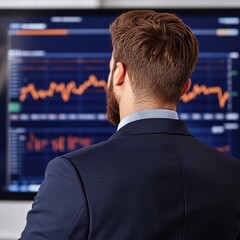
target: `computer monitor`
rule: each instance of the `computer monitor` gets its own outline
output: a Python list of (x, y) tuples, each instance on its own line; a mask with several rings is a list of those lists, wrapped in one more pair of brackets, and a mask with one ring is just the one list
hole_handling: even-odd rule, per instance
[[(0, 113), (0, 199), (32, 199), (39, 187), (44, 177), (44, 171), (49, 161), (55, 157), (108, 139), (117, 129), (106, 120), (106, 92), (109, 69), (109, 61), (112, 49), (109, 31), (109, 24), (123, 11), (118, 10), (0, 10), (0, 100), (1, 104)], [(199, 59), (195, 70), (191, 77), (192, 81), (192, 86), (188, 93), (184, 95), (178, 107), (179, 117), (185, 121), (190, 130), (197, 138), (221, 151), (240, 158), (240, 132), (239, 128), (240, 100), (239, 96), (240, 86), (239, 80), (240, 64), (239, 58), (240, 46), (240, 9), (177, 9), (159, 9), (158, 11), (175, 13), (186, 23), (191, 27), (199, 41), (200, 47)]]

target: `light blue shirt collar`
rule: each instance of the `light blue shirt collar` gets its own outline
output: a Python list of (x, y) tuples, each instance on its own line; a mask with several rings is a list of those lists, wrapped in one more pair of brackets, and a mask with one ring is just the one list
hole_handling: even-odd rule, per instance
[(121, 121), (118, 126), (117, 130), (118, 130), (127, 124), (131, 122), (143, 119), (158, 118), (159, 118), (178, 119), (178, 115), (176, 111), (164, 109), (147, 109), (149, 110), (144, 110), (132, 113), (128, 115), (123, 119)]

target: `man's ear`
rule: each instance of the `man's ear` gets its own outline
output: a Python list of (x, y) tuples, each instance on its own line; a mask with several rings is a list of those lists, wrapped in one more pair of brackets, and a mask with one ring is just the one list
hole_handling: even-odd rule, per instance
[(183, 89), (182, 93), (182, 97), (185, 93), (187, 93), (191, 86), (191, 79), (189, 78)]
[(125, 76), (126, 72), (124, 64), (121, 62), (117, 62), (116, 65), (116, 70), (114, 72), (114, 84), (115, 86), (119, 86), (123, 84), (125, 79)]

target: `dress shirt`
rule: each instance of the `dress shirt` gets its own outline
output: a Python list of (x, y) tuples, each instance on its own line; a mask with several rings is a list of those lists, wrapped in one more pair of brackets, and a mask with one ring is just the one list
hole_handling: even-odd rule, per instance
[(144, 119), (157, 118), (163, 118), (174, 119), (178, 119), (178, 115), (176, 111), (165, 109), (149, 109), (147, 110), (143, 110), (132, 113), (128, 115), (123, 119), (121, 121), (118, 126), (117, 130), (118, 130), (127, 124), (131, 122)]

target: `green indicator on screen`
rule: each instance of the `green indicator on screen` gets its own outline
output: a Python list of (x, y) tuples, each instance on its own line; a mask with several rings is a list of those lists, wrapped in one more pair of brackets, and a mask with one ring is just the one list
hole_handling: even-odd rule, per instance
[(233, 70), (232, 72), (232, 76), (237, 76), (238, 75), (238, 71), (237, 70)]
[(238, 92), (234, 91), (232, 92), (231, 93), (232, 98), (233, 97), (237, 97), (238, 96)]
[(17, 102), (10, 102), (9, 105), (9, 112), (12, 113), (16, 113), (21, 111), (21, 104)]

